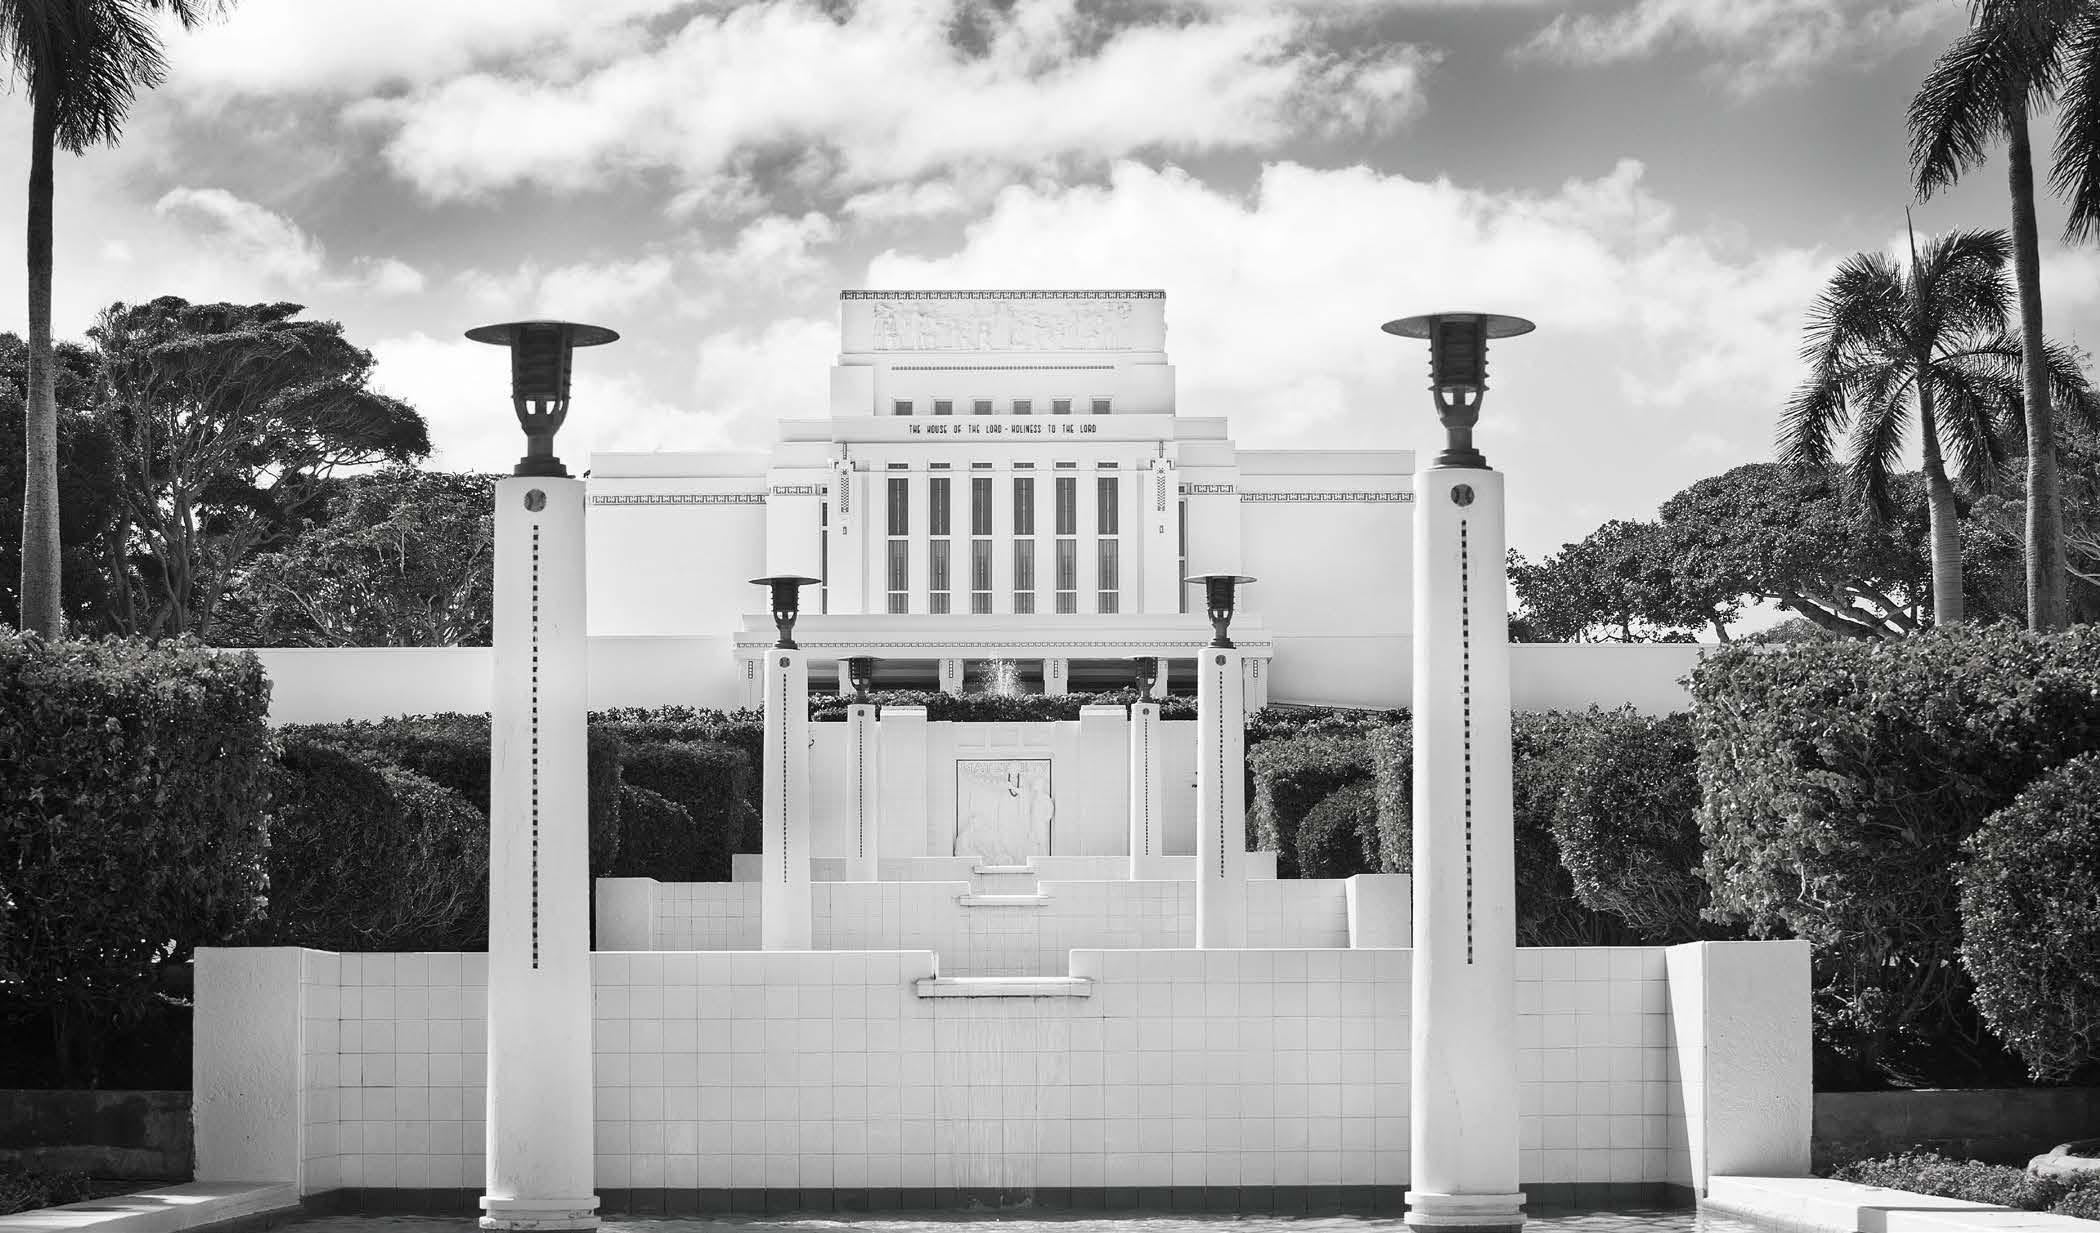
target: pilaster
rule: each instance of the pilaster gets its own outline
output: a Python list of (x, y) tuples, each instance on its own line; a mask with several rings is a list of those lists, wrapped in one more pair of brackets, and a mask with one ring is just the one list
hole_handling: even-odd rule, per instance
[(1164, 852), (1166, 784), (1166, 753), (1162, 745), (1160, 707), (1157, 703), (1140, 701), (1130, 708), (1128, 769), (1129, 773), (1129, 831), (1130, 877), (1136, 881), (1158, 876), (1157, 860)]
[(1197, 661), (1198, 695), (1196, 934), (1200, 948), (1236, 948), (1246, 944), (1244, 741), (1245, 737), (1244, 676), (1239, 650), (1205, 647)]
[(858, 703), (849, 706), (846, 759), (849, 794), (846, 834), (846, 881), (877, 881), (881, 806), (879, 784), (880, 750), (880, 729), (874, 704)]
[(810, 840), (809, 734), (807, 668), (804, 651), (773, 648), (765, 653), (764, 745), (761, 892), (761, 945), (766, 950), (810, 950), (812, 938)]

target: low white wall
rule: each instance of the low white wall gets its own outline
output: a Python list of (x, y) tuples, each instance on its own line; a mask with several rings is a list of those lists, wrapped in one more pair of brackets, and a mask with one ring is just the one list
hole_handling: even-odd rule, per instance
[[(604, 1189), (1402, 1184), (1408, 1178), (1409, 952), (1401, 949), (1079, 950), (1072, 971), (1093, 981), (1091, 997), (920, 999), (912, 982), (934, 972), (931, 952), (603, 953), (593, 956), (599, 1188)], [(196, 1101), (201, 1170), (261, 1169), (310, 1193), (343, 1187), (474, 1188), (482, 1177), (486, 1009), (485, 956), (199, 951)], [(1796, 943), (1721, 943), (1677, 948), (1519, 950), (1520, 1177), (1526, 1182), (1694, 1182), (1693, 1142), (1711, 1170), (1806, 1162), (1808, 1125), (1787, 1110), (1808, 1105), (1806, 950)], [(263, 1151), (222, 1157), (206, 1144), (259, 1144)], [(251, 1060), (260, 1039), (276, 1054)]]
[(1582, 710), (1594, 704), (1609, 709), (1630, 705), (1642, 714), (1657, 715), (1691, 709), (1691, 694), (1681, 682), (1713, 646), (1697, 644), (1518, 644), (1510, 646), (1511, 707), (1517, 711)]
[[(395, 648), (257, 649), (273, 684), (271, 722), (282, 724), (449, 712), (485, 713), (489, 708), (489, 648)], [(1520, 711), (1630, 705), (1649, 715), (1690, 708), (1690, 696), (1679, 682), (1711, 646), (1684, 644), (1512, 644), (1512, 705)], [(745, 704), (745, 690), (726, 638), (610, 636), (591, 636), (592, 675), (588, 702), (593, 708), (669, 705), (734, 708)], [(1276, 688), (1271, 701), (1385, 707), (1408, 706), (1408, 671), (1404, 656), (1367, 677), (1354, 653), (1343, 661), (1356, 666), (1346, 684), (1322, 685), (1300, 690)], [(1177, 745), (1170, 784), (1178, 785), (1192, 765), (1193, 741), (1184, 756)], [(1288, 651), (1278, 649), (1279, 672)]]
[[(901, 882), (819, 882), (812, 885), (813, 943), (818, 950), (928, 950), (936, 953), (942, 976), (1066, 975), (1074, 949), (1174, 948), (1193, 944), (1194, 881), (1040, 881), (1047, 904), (1038, 907), (966, 906), (957, 900), (972, 889), (968, 880)], [(751, 950), (760, 946), (757, 883), (660, 883), (647, 879), (600, 879), (597, 884), (597, 944), (604, 950), (679, 951)], [(1346, 883), (1340, 880), (1271, 880), (1248, 884), (1248, 938), (1253, 947), (1342, 948), (1352, 944)], [(1404, 897), (1396, 909), (1405, 916)]]

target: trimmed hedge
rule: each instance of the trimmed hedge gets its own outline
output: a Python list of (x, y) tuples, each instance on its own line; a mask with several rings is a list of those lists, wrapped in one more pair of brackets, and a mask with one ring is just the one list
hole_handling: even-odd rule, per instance
[(47, 1172), (29, 1171), (12, 1164), (0, 1165), (0, 1217), (84, 1201), (94, 1196), (94, 1188), (86, 1174), (71, 1172)]
[(394, 765), (375, 752), (326, 743), (301, 730), (286, 733), (282, 758), (274, 777), (274, 819), (270, 830), (268, 908), (254, 932), (253, 944), (349, 951), (480, 950), (487, 946), (488, 821), (458, 794), (425, 777)]
[(1349, 783), (1335, 790), (1308, 811), (1300, 825), (1297, 838), (1298, 864), (1302, 878), (1341, 878), (1378, 871), (1378, 808), (1376, 783), (1366, 777)]
[(1294, 734), (1275, 737), (1252, 746), (1246, 755), (1253, 786), (1247, 816), (1249, 850), (1277, 852), (1278, 878), (1313, 876), (1300, 872), (1299, 831), (1303, 819), (1320, 802), (1342, 787), (1371, 778), (1373, 772), (1367, 740), (1361, 731), (1309, 727)]
[(757, 818), (762, 810), (761, 783), (754, 770), (762, 764), (764, 735), (762, 711), (746, 709), (728, 711), (673, 706), (657, 708), (619, 708), (590, 714), (592, 724), (615, 733), (633, 747), (672, 742), (719, 743), (742, 751), (754, 773), (745, 781), (744, 798), (753, 816), (742, 839), (733, 851), (756, 851), (759, 838)]
[(1701, 920), (1711, 893), (1699, 870), (1704, 856), (1697, 817), (1700, 798), (1696, 749), (1688, 714), (1645, 717), (1628, 708), (1607, 712), (1593, 706), (1587, 713), (1570, 717), (1555, 748), (1534, 752), (1552, 763), (1538, 769), (1558, 787), (1548, 813), (1548, 826), (1576, 898), (1588, 908), (1614, 915), (1645, 940), (1665, 944), (1694, 940), (1711, 931)]
[(1975, 1002), (1987, 1025), (2022, 1058), (2035, 1080), (2069, 1082), (2100, 1060), (2100, 752), (2074, 758), (2037, 779), (2013, 803), (1989, 816), (1963, 843), (1968, 860), (1959, 875), (1963, 963), (1975, 983)]
[(1838, 1180), (1951, 1199), (1990, 1204), (2027, 1211), (2049, 1211), (2070, 1194), (2074, 1187), (2060, 1180), (2034, 1176), (2017, 1166), (1953, 1160), (1927, 1150), (1855, 1161), (1835, 1169), (1832, 1176)]
[(664, 881), (691, 880), (700, 863), (700, 837), (687, 810), (662, 794), (624, 781), (620, 788), (622, 837), (620, 855), (608, 876), (655, 878)]
[(2100, 746), (2100, 626), (2041, 636), (2003, 627), (1959, 626), (1897, 640), (1794, 644), (1783, 649), (1724, 647), (1705, 657), (1691, 676), (1704, 796), (1699, 814), (1714, 917), (1741, 923), (1758, 936), (1792, 935), (1813, 944), (1819, 1037), (1864, 1077), (1989, 1080), (2011, 1065), (1980, 1026), (1957, 950), (1961, 934), (1955, 873), (1965, 838), (2044, 770)]
[[(486, 818), (490, 809), (490, 720), (487, 715), (444, 713), (306, 726), (297, 729), (315, 740), (368, 750), (456, 792)], [(591, 874), (598, 877), (613, 866), (618, 853), (620, 764), (625, 750), (617, 728), (594, 723), (587, 729), (587, 779)]]
[(614, 876), (644, 876), (666, 881), (726, 881), (730, 878), (731, 855), (748, 839), (756, 845), (758, 817), (748, 802), (753, 765), (741, 749), (717, 742), (681, 741), (645, 744), (630, 742), (623, 768), (625, 784), (659, 794), (682, 811), (683, 833), (663, 836), (649, 829), (661, 819), (653, 814), (649, 823), (630, 815), (623, 801), (621, 851), (614, 867)]
[(71, 1081), (93, 1080), (102, 1043), (154, 1006), (161, 970), (186, 963), (195, 945), (217, 943), (237, 933), (258, 913), (263, 887), (270, 737), (265, 721), (270, 686), (254, 655), (216, 652), (189, 640), (44, 643), (34, 637), (0, 633), (0, 766), (7, 768), (0, 813), (0, 971), (12, 998), (51, 1019), (60, 1067)]

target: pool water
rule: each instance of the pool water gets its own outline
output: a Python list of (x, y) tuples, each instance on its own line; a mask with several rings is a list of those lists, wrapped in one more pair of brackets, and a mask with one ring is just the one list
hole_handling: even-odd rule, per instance
[[(601, 1227), (611, 1233), (969, 1233), (997, 1227), (1008, 1233), (1028, 1233), (1014, 1226), (1039, 1225), (1056, 1226), (1044, 1233), (1212, 1233), (1229, 1224), (1234, 1233), (1378, 1233), (1399, 1228), (1401, 1221), (1388, 1217), (1334, 1216), (1302, 1217), (1250, 1216), (1175, 1217), (1134, 1214), (1123, 1216), (1090, 1213), (1021, 1215), (1005, 1219), (960, 1213), (880, 1217), (772, 1216), (688, 1218), (608, 1217)], [(1530, 1218), (1526, 1228), (1559, 1233), (1760, 1233), (1760, 1226), (1734, 1218), (1682, 1208), (1573, 1211), (1548, 1209)], [(314, 1217), (284, 1227), (290, 1233), (478, 1233), (473, 1218), (376, 1215)]]

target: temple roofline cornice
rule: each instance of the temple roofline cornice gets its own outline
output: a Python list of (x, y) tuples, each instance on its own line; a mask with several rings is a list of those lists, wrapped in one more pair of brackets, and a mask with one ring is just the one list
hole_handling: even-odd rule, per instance
[(1020, 299), (1165, 299), (1164, 289), (1010, 290), (881, 290), (852, 289), (840, 291), (840, 300), (997, 300)]

